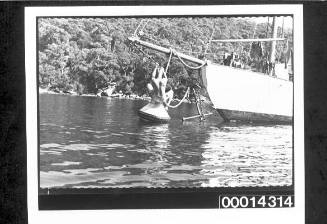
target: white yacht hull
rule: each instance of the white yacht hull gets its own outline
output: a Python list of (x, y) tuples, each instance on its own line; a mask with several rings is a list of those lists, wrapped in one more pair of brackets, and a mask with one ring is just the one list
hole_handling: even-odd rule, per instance
[(208, 63), (208, 65), (203, 68), (201, 72), (203, 83), (206, 88), (207, 92), (214, 107), (225, 120), (236, 120), (258, 122), (276, 122), (287, 123), (292, 122), (293, 114), (293, 84), (291, 81), (269, 76), (265, 74), (242, 69), (239, 69), (227, 66)]

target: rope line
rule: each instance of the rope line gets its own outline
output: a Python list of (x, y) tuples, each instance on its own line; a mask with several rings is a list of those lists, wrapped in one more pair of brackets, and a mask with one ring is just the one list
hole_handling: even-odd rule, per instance
[[(189, 93), (189, 88), (188, 86), (187, 90), (184, 95), (182, 99), (175, 105), (173, 105), (167, 104), (167, 107), (172, 108), (176, 108), (181, 105), (181, 103), (185, 100)], [(170, 53), (167, 65), (166, 64), (165, 74), (167, 74), (167, 70), (168, 71), (172, 56), (177, 53), (174, 52), (176, 51), (171, 48), (170, 49)]]
[(142, 32), (144, 31), (142, 30), (146, 28), (144, 27), (148, 24), (149, 20), (146, 20), (145, 24), (144, 25), (140, 31), (139, 32), (139, 33)]
[(205, 63), (199, 66), (194, 67), (187, 64), (185, 62), (179, 55), (177, 52), (176, 54), (175, 54), (182, 63), (183, 65), (191, 69), (192, 69), (196, 70), (202, 68), (204, 65), (205, 67)]
[(137, 32), (143, 22), (143, 18), (138, 25), (134, 32), (134, 36), (138, 35), (137, 34)]
[(174, 50), (170, 49), (170, 54), (167, 65), (166, 66), (165, 73), (167, 74), (168, 69), (170, 64), (171, 59), (173, 55), (173, 51)]
[[(184, 61), (174, 49), (170, 48), (170, 53), (169, 58), (165, 69), (165, 73), (166, 75), (169, 68), (170, 63), (173, 56), (176, 55), (183, 65), (191, 69), (195, 69), (195, 70), (203, 67), (204, 65), (205, 67), (205, 63), (199, 66), (193, 67), (185, 63)], [(188, 87), (183, 97), (176, 105), (171, 105), (169, 104), (165, 105), (170, 108), (176, 108), (181, 105), (186, 98), (189, 94), (189, 92), (190, 88)], [(143, 54), (150, 59), (155, 62), (155, 61), (150, 55), (145, 52), (140, 48), (136, 46), (135, 46), (139, 52), (140, 51)]]
[(188, 86), (186, 93), (185, 93), (183, 98), (179, 101), (180, 102), (175, 105), (166, 105), (170, 108), (176, 108), (181, 105), (186, 98), (189, 94), (189, 88)]
[(213, 27), (212, 33), (208, 42), (206, 45), (205, 49), (204, 54), (206, 54), (209, 47), (213, 38), (215, 32), (215, 28)]

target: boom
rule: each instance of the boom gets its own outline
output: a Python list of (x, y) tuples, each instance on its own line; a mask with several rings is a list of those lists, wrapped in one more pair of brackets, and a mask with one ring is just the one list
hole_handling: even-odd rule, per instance
[(282, 38), (260, 38), (262, 39), (256, 38), (258, 39), (227, 39), (215, 40), (211, 40), (211, 42), (225, 42), (229, 43), (232, 42), (264, 42), (279, 41), (283, 41), (286, 39)]

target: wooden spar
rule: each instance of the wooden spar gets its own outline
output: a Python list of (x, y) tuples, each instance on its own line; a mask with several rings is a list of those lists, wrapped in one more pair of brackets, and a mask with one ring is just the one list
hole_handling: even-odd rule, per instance
[[(135, 37), (130, 37), (128, 38), (131, 42), (151, 49), (154, 50), (158, 51), (162, 53), (169, 54), (171, 53), (171, 49), (165, 48), (148, 42), (140, 40), (140, 39), (134, 36)], [(206, 63), (206, 62), (197, 58), (178, 52), (174, 51), (175, 55), (177, 54), (179, 57), (187, 61), (195, 63), (201, 65)]]
[[(275, 59), (276, 45), (276, 41), (272, 41), (270, 53), (270, 61), (271, 63), (275, 63)], [(277, 36), (277, 29), (276, 18), (278, 17), (273, 17), (273, 38), (276, 38)]]
[(196, 115), (188, 117), (184, 117), (183, 116), (182, 121), (190, 120), (188, 119), (198, 118), (202, 116), (206, 116), (214, 114), (210, 112), (209, 113), (200, 115), (201, 114), (197, 115)]
[(234, 42), (260, 42), (277, 41), (282, 41), (286, 39), (282, 38), (263, 38), (261, 39), (229, 39), (215, 40), (211, 40), (211, 42), (229, 42), (227, 43)]

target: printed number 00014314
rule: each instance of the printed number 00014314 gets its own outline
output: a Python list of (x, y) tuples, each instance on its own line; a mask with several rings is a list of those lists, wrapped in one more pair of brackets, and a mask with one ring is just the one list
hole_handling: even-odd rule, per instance
[(241, 196), (237, 195), (239, 196), (219, 196), (219, 208), (275, 208), (290, 207), (294, 207), (294, 195), (259, 195)]

